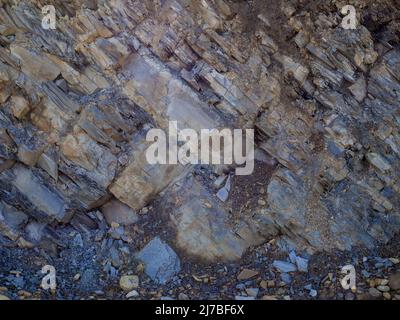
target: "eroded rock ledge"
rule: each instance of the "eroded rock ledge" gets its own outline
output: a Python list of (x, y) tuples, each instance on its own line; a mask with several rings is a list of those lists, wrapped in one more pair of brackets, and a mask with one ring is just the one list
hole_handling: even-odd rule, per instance
[[(98, 210), (103, 211), (109, 223), (129, 224), (140, 220), (137, 215), (156, 198), (166, 203), (160, 213), (175, 231), (176, 238), (168, 241), (189, 255), (212, 261), (239, 259), (246, 249), (279, 236), (284, 243), (310, 252), (366, 246), (370, 248), (389, 241), (400, 228), (400, 86), (399, 9), (390, 1), (380, 1), (379, 8), (371, 1), (354, 1), (360, 23), (355, 31), (341, 28), (340, 1), (324, 5), (296, 0), (292, 6), (284, 1), (271, 1), (269, 8), (256, 1), (253, 10), (238, 1), (157, 0), (137, 1), (2, 1), (0, 7), (0, 220), (0, 241), (15, 240), (21, 247), (33, 247), (41, 242), (29, 232), (36, 223), (52, 228)], [(231, 198), (225, 203), (215, 196), (230, 168), (215, 167), (202, 168), (203, 178), (197, 180), (194, 167), (149, 165), (144, 158), (146, 131), (153, 127), (166, 128), (172, 119), (184, 128), (255, 128), (257, 133), (257, 164), (266, 170), (247, 178), (229, 177)], [(57, 30), (42, 30), (40, 6), (53, 3), (57, 11)], [(385, 20), (377, 13), (388, 12)]]

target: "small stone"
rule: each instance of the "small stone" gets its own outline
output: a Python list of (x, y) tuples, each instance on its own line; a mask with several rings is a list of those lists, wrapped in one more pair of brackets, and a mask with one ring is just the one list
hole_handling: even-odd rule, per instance
[(386, 292), (390, 291), (390, 287), (388, 286), (383, 285), (379, 285), (377, 288), (378, 290), (382, 292)]
[(11, 299), (7, 297), (8, 296), (2, 295), (0, 293), (0, 301), (4, 301), (9, 300)]
[(178, 299), (181, 300), (189, 300), (189, 296), (184, 293), (180, 293), (178, 296)]
[(276, 296), (274, 296), (265, 295), (260, 299), (264, 300), (271, 301), (277, 300)]
[(389, 281), (388, 283), (389, 287), (393, 290), (400, 290), (400, 272), (397, 272), (399, 273), (394, 274), (389, 277)]
[(259, 293), (259, 289), (257, 288), (248, 288), (247, 287), (246, 292), (248, 296), (257, 297), (258, 293)]
[(81, 276), (79, 273), (75, 275), (73, 279), (74, 281), (78, 281), (81, 277)]
[(214, 187), (219, 188), (222, 186), (226, 179), (226, 176), (224, 175), (222, 175), (218, 177), (214, 182)]
[(378, 290), (375, 288), (370, 288), (368, 291), (371, 296), (375, 298), (381, 297), (382, 295), (382, 293)]
[(254, 297), (242, 296), (235, 296), (235, 300), (255, 300), (255, 299)]
[(281, 273), (281, 279), (284, 283), (288, 285), (289, 284), (292, 282), (292, 277), (287, 273)]
[(309, 293), (310, 296), (312, 297), (316, 297), (318, 293), (317, 292), (315, 289), (311, 289)]
[(111, 222), (110, 224), (111, 228), (116, 229), (120, 227), (120, 224), (116, 222)]
[(139, 287), (139, 280), (138, 276), (134, 275), (125, 275), (120, 278), (119, 286), (120, 284), (121, 289), (128, 292), (131, 291), (131, 290)]
[(391, 296), (389, 292), (384, 292), (383, 295), (384, 298), (388, 300), (392, 299), (391, 298)]
[[(124, 226), (126, 225), (130, 225), (138, 221), (138, 217), (136, 213), (129, 207), (123, 203), (117, 200), (112, 200), (102, 206), (101, 210), (108, 224), (112, 226), (116, 223), (116, 224)], [(118, 227), (114, 228), (117, 229)]]
[(246, 280), (254, 277), (258, 275), (259, 273), (256, 271), (249, 269), (243, 269), (239, 274), (237, 277), (238, 280)]
[(347, 294), (346, 292), (345, 299), (346, 300), (353, 300), (355, 299), (355, 295), (353, 293), (349, 292)]
[(291, 263), (284, 261), (276, 260), (273, 262), (273, 266), (279, 271), (285, 273), (291, 272), (295, 272), (297, 269), (295, 265)]
[(264, 200), (260, 199), (259, 201), (258, 199), (258, 204), (262, 206), (265, 206), (266, 204), (266, 202)]
[(274, 288), (276, 286), (275, 281), (276, 280), (268, 280), (267, 283), (269, 288)]
[(299, 271), (302, 272), (307, 273), (308, 271), (308, 260), (301, 257), (297, 256), (295, 261), (296, 263), (296, 265)]
[(397, 264), (400, 263), (400, 259), (394, 258), (389, 258), (389, 259), (393, 264)]
[(260, 283), (260, 287), (263, 289), (267, 289), (268, 287), (268, 282), (264, 280), (263, 279)]
[(129, 298), (127, 299), (137, 297), (139, 296), (139, 293), (135, 290), (133, 290), (129, 292), (126, 296), (126, 298)]
[(19, 290), (18, 293), (18, 295), (24, 297), (24, 298), (28, 298), (32, 296), (33, 295), (29, 292), (24, 290)]
[(380, 285), (383, 285), (384, 286), (388, 284), (389, 280), (387, 279), (381, 279)]
[(224, 187), (220, 189), (217, 194), (218, 199), (222, 201), (222, 202), (226, 202), (228, 200), (229, 194), (228, 190)]

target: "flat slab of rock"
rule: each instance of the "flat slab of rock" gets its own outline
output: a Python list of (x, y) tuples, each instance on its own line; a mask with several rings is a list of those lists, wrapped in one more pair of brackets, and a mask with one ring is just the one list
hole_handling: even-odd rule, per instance
[(171, 280), (174, 276), (180, 272), (181, 267), (179, 258), (172, 248), (167, 244), (157, 237), (152, 240), (141, 250), (137, 256), (138, 260), (142, 261), (145, 265), (145, 273), (155, 282), (159, 284), (164, 284)]
[(290, 272), (295, 272), (297, 269), (295, 265), (291, 263), (283, 261), (277, 260), (276, 259), (273, 263), (273, 266), (278, 270), (281, 272), (287, 273)]
[(117, 200), (111, 200), (102, 207), (101, 210), (108, 224), (110, 225), (114, 222), (123, 225), (129, 225), (134, 223), (138, 221), (138, 217), (136, 213), (128, 206), (121, 202)]

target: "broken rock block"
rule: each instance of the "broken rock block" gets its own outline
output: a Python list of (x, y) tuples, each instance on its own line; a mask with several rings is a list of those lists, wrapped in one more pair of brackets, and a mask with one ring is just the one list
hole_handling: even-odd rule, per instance
[(11, 109), (14, 116), (19, 119), (22, 119), (29, 111), (30, 110), (28, 101), (23, 97), (19, 96), (12, 96), (11, 99)]
[(187, 177), (184, 181), (180, 181), (169, 189), (165, 196), (167, 202), (167, 198), (175, 199), (171, 205), (171, 213), (170, 218), (176, 229), (176, 245), (188, 254), (209, 261), (232, 261), (240, 258), (247, 248), (262, 241), (255, 231), (243, 221), (238, 222), (236, 227), (230, 222), (230, 218), (227, 210), (222, 207), (220, 201), (198, 181), (191, 177)]
[(156, 237), (147, 244), (137, 255), (137, 259), (141, 261), (145, 264), (145, 271), (148, 276), (155, 282), (159, 284), (165, 284), (169, 281), (176, 275), (180, 272), (181, 267), (179, 258), (177, 255), (169, 245), (161, 240), (160, 238)]
[(21, 227), (26, 223), (28, 219), (27, 215), (4, 203), (0, 201), (0, 234), (5, 236), (14, 241), (18, 239), (20, 232)]
[(33, 79), (40, 81), (51, 81), (55, 79), (60, 73), (61, 69), (55, 64), (44, 54), (41, 55), (37, 53), (27, 49), (21, 46), (12, 44), (10, 47), (12, 54), (20, 60), (22, 67), (22, 71), (28, 76)]
[(180, 80), (176, 78), (163, 66), (156, 61), (151, 59), (149, 55), (143, 55), (135, 54), (130, 57), (125, 66), (125, 75), (129, 80), (124, 87), (124, 93), (133, 101), (154, 117), (157, 124), (162, 128), (168, 128), (168, 121), (177, 121), (180, 128), (191, 128), (197, 131), (201, 129), (211, 129), (219, 127), (218, 119), (221, 117), (203, 102), (198, 97), (191, 89)]
[(117, 165), (117, 157), (111, 153), (111, 151), (95, 141), (83, 131), (76, 127), (73, 134), (69, 134), (63, 140), (60, 147), (61, 155), (61, 160), (59, 164), (59, 171), (70, 179), (67, 183), (70, 187), (70, 196), (79, 201), (82, 207), (86, 209), (90, 208), (101, 198), (107, 195), (107, 189), (113, 180), (115, 176)]
[(146, 158), (146, 153), (147, 147), (151, 144), (142, 139), (136, 144), (134, 149), (132, 152), (131, 161), (119, 175), (110, 188), (111, 193), (120, 201), (130, 206), (133, 210), (137, 211), (141, 209), (155, 196), (169, 185), (176, 179), (185, 174), (185, 168), (181, 165), (153, 165), (149, 164)]
[(129, 225), (134, 223), (138, 221), (138, 217), (136, 213), (128, 206), (117, 200), (111, 200), (102, 207), (101, 210), (108, 224), (110, 225), (114, 222), (120, 225)]
[(18, 164), (11, 169), (5, 171), (0, 174), (0, 198), (5, 202), (21, 209), (26, 213), (35, 217), (39, 220), (48, 221), (56, 220), (60, 222), (64, 222), (69, 221), (73, 213), (71, 209), (69, 201), (53, 186), (49, 184), (37, 170), (31, 170), (22, 165)]

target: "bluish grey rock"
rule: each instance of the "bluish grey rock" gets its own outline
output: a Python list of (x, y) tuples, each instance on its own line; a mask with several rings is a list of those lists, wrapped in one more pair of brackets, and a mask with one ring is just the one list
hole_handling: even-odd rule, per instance
[(308, 271), (308, 260), (304, 258), (297, 256), (296, 255), (296, 260), (295, 260), (297, 268), (300, 272), (304, 272), (307, 273)]
[(273, 263), (273, 266), (281, 272), (283, 273), (294, 272), (297, 270), (296, 266), (293, 264), (289, 262), (277, 260), (276, 259)]
[(174, 276), (180, 272), (181, 267), (179, 258), (172, 248), (158, 237), (157, 237), (152, 240), (141, 250), (137, 256), (138, 260), (142, 261), (145, 265), (145, 273), (155, 282), (159, 284), (164, 284), (171, 280)]
[(281, 273), (281, 280), (286, 284), (290, 284), (292, 281), (292, 277), (287, 273)]
[(289, 254), (289, 259), (291, 263), (295, 264), (296, 262), (297, 255), (296, 255), (295, 251), (291, 251)]
[(218, 199), (222, 201), (222, 202), (226, 202), (229, 196), (229, 194), (228, 190), (224, 187), (220, 189), (217, 194)]

